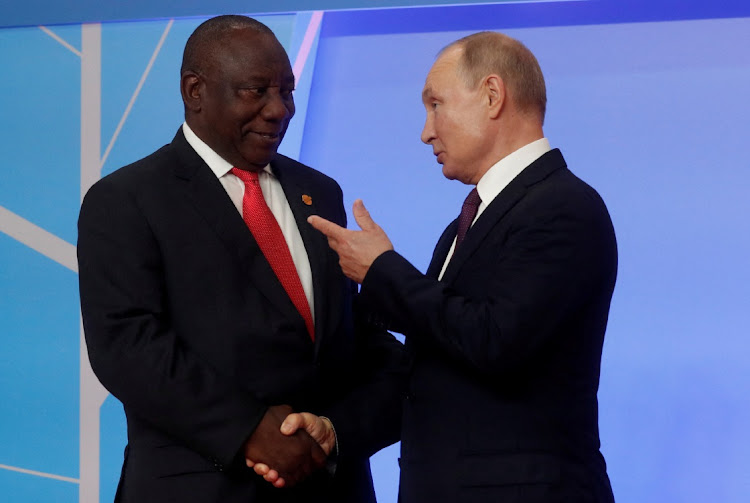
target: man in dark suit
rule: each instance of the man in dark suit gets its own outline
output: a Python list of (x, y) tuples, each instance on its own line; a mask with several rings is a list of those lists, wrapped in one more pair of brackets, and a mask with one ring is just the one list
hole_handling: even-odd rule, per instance
[(381, 228), (372, 220), (360, 200), (353, 209), (362, 231), (349, 231), (315, 216), (309, 222), (328, 236), (346, 275), (362, 284), (359, 301), (383, 324), (404, 334), (415, 359), (403, 416), (400, 502), (545, 502), (613, 502), (613, 497), (599, 441), (597, 399), (602, 346), (617, 267), (616, 239), (606, 207), (596, 192), (569, 171), (559, 150), (552, 150), (542, 130), (546, 104), (545, 84), (536, 58), (520, 42), (498, 33), (482, 32), (457, 41), (442, 51), (427, 77), (422, 99), (428, 114), (421, 139), (432, 147), (445, 176), (473, 186), (459, 217), (441, 235), (426, 274), (422, 274), (397, 253)]
[[(186, 120), (170, 145), (100, 180), (87, 193), (80, 212), (78, 245), (82, 315), (91, 365), (104, 386), (124, 404), (128, 425), (128, 442), (117, 499), (123, 502), (374, 502), (368, 456), (398, 439), (406, 356), (397, 339), (360, 321), (352, 309), (357, 286), (343, 275), (325, 239), (305, 222), (314, 212), (345, 226), (341, 189), (330, 177), (276, 153), (294, 111), (294, 78), (287, 55), (271, 31), (260, 22), (241, 16), (220, 16), (199, 25), (186, 44), (181, 73), (181, 88)], [(306, 428), (283, 434), (280, 427), (292, 411), (305, 412)], [(277, 469), (274, 488), (250, 469), (256, 462)]]

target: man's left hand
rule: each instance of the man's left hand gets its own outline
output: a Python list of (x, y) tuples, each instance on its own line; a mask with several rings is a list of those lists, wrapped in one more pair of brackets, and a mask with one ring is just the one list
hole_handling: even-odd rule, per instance
[(338, 255), (341, 268), (344, 274), (351, 279), (361, 284), (371, 265), (377, 257), (386, 251), (393, 250), (393, 246), (389, 238), (379, 225), (374, 222), (362, 201), (358, 199), (353, 206), (353, 213), (356, 221), (362, 231), (349, 230), (318, 216), (310, 216), (307, 221), (316, 229), (326, 235), (329, 245)]

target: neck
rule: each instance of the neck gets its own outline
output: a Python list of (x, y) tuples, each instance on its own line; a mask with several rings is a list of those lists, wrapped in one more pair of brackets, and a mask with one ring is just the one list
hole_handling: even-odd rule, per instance
[(503, 140), (503, 145), (502, 158), (507, 156), (526, 145), (544, 137), (542, 125), (540, 120), (516, 113), (514, 113), (507, 119), (505, 126), (501, 128), (501, 136)]
[(544, 137), (542, 126), (540, 122), (518, 117), (517, 120), (511, 120), (500, 126), (497, 131), (491, 154), (487, 158), (484, 168), (480, 172), (475, 174), (475, 179), (470, 182), (475, 185), (493, 165), (519, 149), (531, 143)]

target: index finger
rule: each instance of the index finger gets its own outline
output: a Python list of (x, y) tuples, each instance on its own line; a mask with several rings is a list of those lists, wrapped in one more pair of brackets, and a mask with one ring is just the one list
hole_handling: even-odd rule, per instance
[(334, 238), (335, 239), (341, 236), (346, 229), (328, 220), (313, 214), (307, 220), (314, 228), (330, 238)]

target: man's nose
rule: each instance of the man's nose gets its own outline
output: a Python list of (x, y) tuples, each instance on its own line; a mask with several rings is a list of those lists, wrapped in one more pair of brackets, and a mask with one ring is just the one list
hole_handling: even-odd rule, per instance
[(291, 96), (285, 99), (279, 91), (268, 91), (267, 101), (262, 110), (262, 115), (264, 119), (271, 121), (281, 121), (290, 118), (294, 115), (294, 104)]
[(434, 129), (430, 115), (428, 113), (421, 135), (421, 141), (426, 144), (430, 144), (434, 139), (435, 134), (434, 133)]

